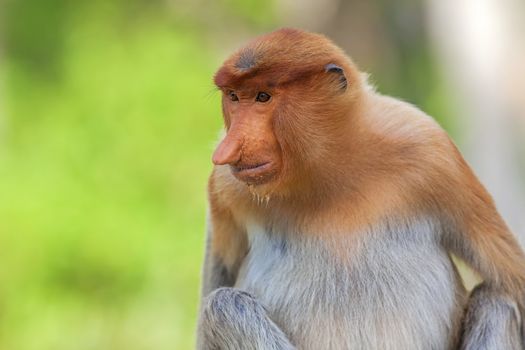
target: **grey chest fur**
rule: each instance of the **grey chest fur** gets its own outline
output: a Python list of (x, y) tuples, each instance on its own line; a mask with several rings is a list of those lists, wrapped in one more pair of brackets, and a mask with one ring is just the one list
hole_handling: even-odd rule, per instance
[[(449, 349), (464, 302), (464, 292), (448, 255), (437, 243), (435, 226), (429, 222), (422, 220), (415, 223), (395, 226), (385, 225), (366, 232), (351, 233), (343, 240), (329, 240), (275, 232), (267, 232), (260, 224), (247, 224), (250, 243), (250, 250), (241, 267), (236, 286), (252, 294), (264, 305), (270, 316), (283, 330), (299, 349)], [(344, 256), (333, 254), (336, 250), (349, 252)]]

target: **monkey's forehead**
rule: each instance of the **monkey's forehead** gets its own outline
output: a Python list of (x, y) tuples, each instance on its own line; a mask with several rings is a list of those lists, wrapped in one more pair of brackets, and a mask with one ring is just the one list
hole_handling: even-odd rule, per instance
[(233, 54), (228, 63), (239, 70), (248, 70), (255, 67), (263, 65), (267, 65), (285, 60), (291, 61), (318, 60), (322, 54), (329, 54), (331, 50), (335, 47), (330, 40), (321, 35), (290, 28), (285, 28), (256, 38)]
[(256, 38), (240, 49), (227, 59), (223, 65), (217, 72), (214, 80), (216, 85), (220, 87), (229, 86), (236, 86), (249, 80), (253, 80), (257, 75), (264, 76), (265, 80), (272, 81), (275, 85), (307, 77), (315, 73), (323, 71), (325, 65), (329, 63), (335, 63), (343, 65), (348, 59), (339, 48), (324, 36), (295, 29), (285, 28)]

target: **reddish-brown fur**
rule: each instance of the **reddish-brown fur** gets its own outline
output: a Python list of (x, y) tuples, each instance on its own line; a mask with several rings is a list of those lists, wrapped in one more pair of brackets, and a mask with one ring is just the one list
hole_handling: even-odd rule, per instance
[[(525, 299), (525, 259), (522, 251), (498, 213), (490, 196), (479, 182), (447, 135), (433, 120), (409, 105), (373, 92), (350, 59), (325, 37), (290, 29), (284, 29), (256, 39), (227, 60), (215, 75), (215, 84), (224, 91), (223, 108), (227, 133), (214, 158), (217, 165), (210, 179), (209, 188), (214, 236), (211, 249), (233, 270), (246, 253), (248, 243), (241, 226), (245, 217), (263, 217), (275, 226), (315, 235), (341, 235), (341, 239), (388, 216), (401, 219), (422, 215), (431, 215), (447, 223), (449, 230), (443, 236), (444, 244), (474, 267), (488, 283), (509, 294), (522, 306)], [(269, 173), (252, 178), (234, 178), (228, 165), (256, 164), (273, 160)], [(342, 91), (332, 75), (325, 73), (324, 66), (332, 62), (343, 68), (348, 84), (347, 90)], [(273, 98), (265, 104), (253, 102), (258, 91), (269, 92)], [(227, 94), (231, 89), (239, 94), (240, 102), (229, 101)], [(336, 254), (349, 254), (343, 249)]]

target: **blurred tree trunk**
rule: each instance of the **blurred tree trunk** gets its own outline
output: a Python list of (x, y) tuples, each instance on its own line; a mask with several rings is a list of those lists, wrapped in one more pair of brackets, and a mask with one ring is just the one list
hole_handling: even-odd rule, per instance
[(523, 117), (525, 113), (523, 109), (525, 76), (521, 76), (525, 63), (524, 56), (519, 60), (517, 54), (524, 49), (524, 35), (518, 24), (525, 22), (525, 12), (517, 0), (466, 0), (458, 2), (453, 0), (427, 0), (428, 8), (428, 16), (432, 37), (448, 83), (449, 95), (455, 97), (458, 110), (458, 119), (464, 121), (463, 130), (466, 141), (463, 148), (474, 169), (493, 196), (503, 216), (515, 233), (519, 236), (522, 246), (525, 242), (525, 210), (523, 181), (525, 174), (520, 173), (520, 157), (518, 153), (524, 134), (520, 128), (518, 117)]

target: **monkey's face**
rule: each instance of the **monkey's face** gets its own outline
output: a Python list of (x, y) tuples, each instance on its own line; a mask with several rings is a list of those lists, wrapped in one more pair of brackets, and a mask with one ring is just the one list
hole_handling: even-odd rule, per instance
[(223, 88), (223, 112), (226, 129), (226, 135), (214, 152), (212, 160), (217, 165), (229, 165), (232, 173), (238, 180), (250, 185), (260, 185), (268, 183), (277, 179), (282, 167), (282, 152), (277, 139), (273, 130), (273, 118), (279, 98), (270, 91), (247, 90), (236, 90)]
[(318, 35), (290, 29), (284, 29), (257, 39), (235, 53), (224, 63), (214, 76), (214, 83), (223, 93), (222, 104), (226, 135), (213, 154), (213, 162), (217, 165), (228, 165), (237, 179), (249, 185), (271, 185), (257, 187), (258, 192), (290, 193), (292, 188), (308, 186), (306, 173), (320, 165), (334, 151), (329, 148), (336, 134), (343, 133), (348, 123), (348, 107), (359, 88), (358, 71), (340, 50), (327, 39)]

